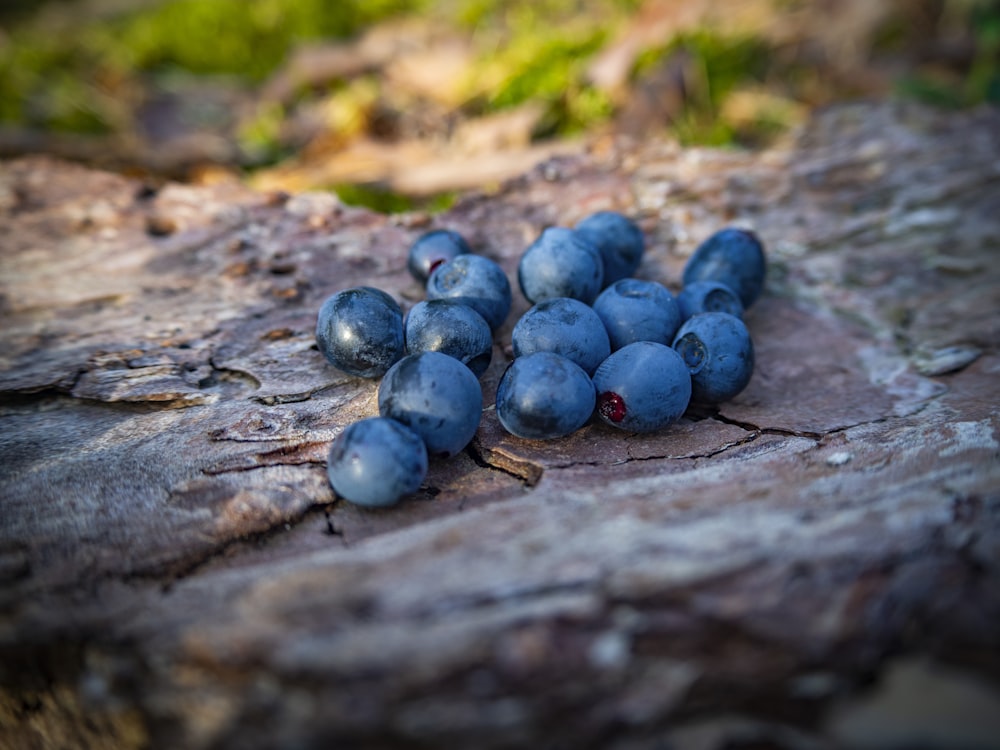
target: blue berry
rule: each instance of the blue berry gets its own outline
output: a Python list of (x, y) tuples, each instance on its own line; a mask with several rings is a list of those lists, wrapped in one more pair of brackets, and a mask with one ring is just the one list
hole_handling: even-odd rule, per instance
[(450, 230), (441, 229), (428, 232), (420, 236), (410, 247), (408, 253), (408, 269), (411, 275), (424, 284), (437, 266), (455, 259), (458, 255), (471, 253), (471, 249), (462, 235), (457, 232)]
[(469, 442), (477, 430), (482, 412), (482, 391), (478, 381), (469, 368), (456, 359), (440, 352), (428, 351), (408, 355), (395, 364), (385, 375), (379, 387), (378, 402), (380, 415), (398, 420), (412, 429), (423, 439), (429, 454), (433, 456), (448, 457), (460, 452)]
[(727, 228), (715, 233), (702, 243), (687, 262), (683, 274), (683, 285), (687, 286), (696, 281), (715, 281), (730, 287), (738, 296), (744, 309), (748, 309), (761, 293), (764, 284), (766, 265), (763, 247), (756, 235), (749, 231), (733, 228)]
[(525, 297), (533, 303), (556, 297), (569, 297), (591, 304), (602, 288), (604, 276), (603, 262), (597, 249), (579, 233), (565, 227), (549, 227), (527, 249), (520, 259), (518, 270), (519, 285)]
[(636, 432), (652, 432), (670, 425), (681, 417), (689, 404), (692, 392), (691, 378), (682, 358), (670, 347), (655, 342), (641, 341), (627, 345), (610, 355), (598, 368), (592, 378), (597, 392), (597, 409), (601, 419), (607, 424), (624, 430)]
[(605, 289), (594, 303), (593, 307), (608, 332), (612, 352), (637, 341), (652, 341), (669, 346), (681, 322), (681, 314), (676, 300), (666, 288), (657, 282), (626, 278), (618, 281)]
[(707, 312), (693, 316), (682, 325), (672, 346), (682, 357), (691, 374), (692, 386), (692, 399), (697, 403), (716, 404), (731, 399), (743, 390), (748, 384), (753, 372), (755, 355), (751, 337), (743, 321), (724, 312)]
[(496, 398), (496, 413), (501, 424), (515, 436), (532, 439), (550, 439), (566, 436), (582, 427), (592, 415), (595, 404), (595, 389), (590, 377), (576, 364), (562, 356), (549, 352), (536, 352), (516, 359), (510, 364), (499, 382)]
[(607, 332), (596, 312), (583, 302), (569, 298), (551, 298), (538, 303), (528, 310), (517, 322), (512, 332), (512, 345), (514, 357), (519, 357), (541, 351), (551, 352), (564, 356), (591, 374), (610, 352), (610, 345)]
[(414, 431), (394, 420), (374, 416), (349, 425), (332, 443), (329, 452), (327, 470), (330, 483), (337, 494), (355, 504), (372, 507), (383, 507), (395, 504), (404, 496), (415, 492), (420, 486), (428, 471), (428, 457), (424, 443)]
[(576, 225), (575, 230), (598, 249), (603, 261), (604, 275), (603, 283), (605, 287), (620, 279), (632, 276), (639, 267), (644, 250), (644, 237), (642, 232), (634, 222), (623, 215), (612, 211), (601, 211), (586, 217)]
[(476, 377), (482, 376), (492, 360), (493, 342), (490, 327), (480, 314), (470, 307), (454, 300), (440, 299), (418, 302), (408, 313), (404, 322), (406, 352), (411, 354), (423, 351), (437, 351), (455, 358), (467, 365)]
[(492, 260), (478, 255), (464, 254), (437, 267), (428, 279), (427, 292), (428, 299), (451, 299), (470, 306), (484, 318), (493, 332), (501, 326), (509, 313), (513, 301), (510, 284), (502, 268)]
[(677, 297), (682, 319), (686, 320), (696, 314), (706, 312), (722, 312), (730, 314), (742, 319), (743, 307), (737, 294), (729, 287), (722, 283), (711, 281), (696, 281), (684, 287)]
[(399, 305), (385, 292), (369, 287), (358, 287), (341, 291), (327, 299), (322, 305), (317, 318), (316, 338), (319, 349), (330, 363), (348, 374), (373, 379), (384, 374), (404, 353), (403, 316)]

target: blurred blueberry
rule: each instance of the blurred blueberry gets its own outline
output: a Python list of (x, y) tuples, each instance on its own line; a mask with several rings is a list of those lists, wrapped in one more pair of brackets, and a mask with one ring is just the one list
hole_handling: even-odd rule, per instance
[(399, 305), (386, 292), (370, 287), (358, 287), (341, 291), (328, 298), (322, 305), (317, 318), (316, 338), (319, 349), (330, 363), (348, 374), (373, 379), (384, 374), (404, 353), (403, 316)]
[(491, 362), (493, 349), (492, 333), (488, 324), (473, 308), (454, 300), (440, 299), (418, 302), (408, 313), (404, 322), (405, 342), (407, 353), (411, 354), (423, 351), (437, 351), (455, 358), (467, 365), (477, 378), (483, 374)]
[(407, 266), (411, 275), (420, 282), (425, 283), (434, 269), (441, 264), (455, 259), (458, 255), (471, 253), (471, 249), (462, 235), (452, 230), (440, 229), (427, 232), (416, 239), (409, 249)]
[(456, 359), (440, 352), (428, 351), (408, 355), (395, 364), (385, 375), (378, 389), (378, 402), (380, 415), (398, 420), (421, 436), (431, 457), (448, 457), (460, 452), (469, 442), (478, 428), (482, 411), (482, 391), (478, 380), (468, 367)]
[(656, 282), (629, 278), (624, 278), (604, 289), (592, 306), (608, 332), (612, 351), (617, 350), (628, 344), (638, 341), (652, 341), (669, 346), (681, 322), (681, 316), (677, 302), (671, 293), (663, 285)]
[(569, 297), (591, 304), (602, 288), (604, 276), (603, 262), (597, 248), (576, 231), (563, 227), (549, 227), (526, 250), (520, 260), (518, 268), (519, 285), (525, 297), (533, 303), (556, 297)]
[(586, 372), (573, 362), (557, 354), (541, 351), (517, 358), (510, 364), (499, 382), (496, 398), (496, 413), (502, 425), (515, 436), (532, 439), (551, 439), (568, 435), (586, 424), (593, 412), (595, 404), (595, 392), (593, 384)]
[(696, 314), (706, 312), (722, 312), (730, 314), (742, 319), (743, 307), (737, 294), (729, 287), (722, 283), (711, 281), (696, 281), (684, 287), (677, 297), (682, 319), (686, 320)]
[(737, 317), (721, 312), (707, 312), (694, 315), (682, 325), (672, 346), (682, 357), (691, 374), (692, 384), (692, 400), (698, 403), (715, 404), (731, 399), (743, 390), (749, 382), (753, 372), (755, 355), (751, 337), (744, 323)]
[(514, 357), (519, 357), (541, 351), (551, 352), (564, 356), (591, 374), (610, 352), (610, 345), (607, 332), (601, 320), (593, 309), (579, 300), (568, 298), (551, 298), (538, 303), (528, 310), (517, 322), (512, 332), (512, 345)]
[(492, 260), (479, 255), (465, 254), (439, 266), (432, 272), (427, 284), (427, 295), (429, 299), (451, 299), (470, 306), (484, 318), (493, 331), (500, 327), (509, 313), (512, 301), (512, 296), (510, 284), (502, 268)]
[(685, 287), (696, 281), (714, 281), (726, 285), (737, 294), (745, 310), (758, 298), (763, 288), (766, 270), (766, 263), (763, 247), (756, 235), (749, 231), (733, 228), (726, 228), (712, 235), (699, 246), (688, 261), (683, 272), (683, 283)]
[(424, 443), (415, 432), (395, 420), (373, 417), (348, 425), (331, 444), (328, 458), (327, 473), (332, 487), (338, 495), (358, 505), (373, 507), (381, 507), (395, 504), (404, 496), (415, 492), (420, 486), (428, 471), (428, 458)]
[(597, 410), (602, 420), (612, 426), (632, 432), (652, 432), (670, 425), (682, 416), (690, 401), (692, 390), (691, 378), (682, 358), (670, 347), (655, 342), (641, 341), (627, 345), (610, 355), (598, 368), (592, 378), (597, 392)]
[(586, 217), (576, 225), (575, 230), (598, 249), (603, 261), (604, 273), (603, 283), (605, 287), (620, 279), (632, 276), (639, 267), (644, 250), (644, 237), (642, 231), (632, 220), (619, 213), (611, 211), (601, 211)]

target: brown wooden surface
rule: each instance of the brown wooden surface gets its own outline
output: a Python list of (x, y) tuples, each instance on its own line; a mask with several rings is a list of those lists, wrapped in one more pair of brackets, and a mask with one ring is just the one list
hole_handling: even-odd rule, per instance
[[(38, 157), (0, 163), (0, 738), (4, 747), (358, 747), (379, 746), (609, 748), (858, 747), (995, 747), (1000, 727), (1000, 116), (995, 109), (955, 114), (884, 104), (845, 106), (823, 113), (786, 145), (761, 153), (682, 150), (668, 143), (595, 143), (588, 155), (550, 161), (493, 194), (472, 195), (443, 216), (382, 217), (317, 194), (255, 194), (237, 185), (148, 189), (135, 181)], [(368, 512), (336, 500), (325, 478), (325, 449), (344, 424), (375, 412), (376, 383), (347, 377), (324, 363), (313, 343), (315, 313), (325, 296), (354, 284), (378, 285), (409, 306), (423, 294), (404, 269), (408, 242), (433, 225), (457, 229), (514, 276), (518, 256), (540, 230), (609, 207), (637, 217), (649, 241), (640, 275), (676, 287), (684, 261), (700, 240), (731, 221), (755, 228), (770, 249), (767, 293), (748, 315), (759, 366), (747, 391), (714, 413), (698, 413), (657, 435), (627, 435), (595, 424), (564, 440), (536, 444), (506, 435), (489, 408), (468, 452), (433, 465), (421, 493), (393, 509)], [(482, 381), (488, 405), (509, 355), (509, 330), (527, 303), (515, 293), (515, 310), (497, 338), (494, 363)]]

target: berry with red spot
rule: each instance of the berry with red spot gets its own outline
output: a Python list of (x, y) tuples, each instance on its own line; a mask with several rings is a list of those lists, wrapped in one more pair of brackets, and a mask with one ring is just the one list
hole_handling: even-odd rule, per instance
[(617, 424), (621, 423), (625, 417), (627, 412), (624, 400), (619, 394), (611, 391), (606, 391), (601, 393), (598, 402), (598, 409), (601, 416), (606, 420), (612, 423)]
[(420, 282), (425, 283), (433, 271), (439, 266), (454, 259), (459, 255), (471, 253), (471, 249), (462, 235), (452, 230), (440, 229), (427, 232), (419, 237), (409, 248), (407, 266), (411, 275)]
[(652, 432), (666, 427), (679, 419), (687, 408), (691, 397), (691, 377), (682, 357), (670, 347), (655, 342), (639, 341), (625, 346), (610, 355), (597, 369), (593, 377), (598, 400), (598, 414), (605, 423), (614, 427), (633, 432)]

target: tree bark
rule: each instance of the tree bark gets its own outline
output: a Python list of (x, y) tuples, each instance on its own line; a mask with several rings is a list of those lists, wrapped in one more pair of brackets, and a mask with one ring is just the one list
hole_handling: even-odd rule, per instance
[[(665, 141), (595, 143), (587, 156), (552, 159), (493, 193), (468, 196), (443, 215), (380, 216), (320, 194), (258, 194), (236, 184), (150, 189), (133, 180), (36, 156), (0, 163), (0, 734), (5, 748), (312, 747), (790, 748), (993, 747), (1000, 734), (1000, 332), (1000, 112), (946, 113), (892, 103), (838, 107), (820, 114), (796, 137), (764, 153), (683, 149)], [(314, 345), (315, 315), (325, 296), (352, 285), (380, 286), (409, 307), (423, 295), (404, 267), (409, 242), (432, 226), (456, 229), (515, 278), (519, 254), (547, 224), (569, 225), (602, 208), (635, 216), (647, 237), (640, 275), (677, 289), (684, 261), (703, 238), (731, 223), (752, 227), (768, 246), (768, 289), (746, 316), (758, 356), (748, 390), (716, 410), (695, 412), (657, 435), (631, 435), (593, 423), (567, 439), (536, 443), (506, 435), (490, 407), (523, 297), (497, 335), (493, 364), (482, 380), (486, 408), (479, 432), (465, 454), (433, 463), (424, 488), (395, 508), (370, 512), (336, 499), (325, 478), (326, 447), (346, 424), (377, 412), (375, 382), (348, 377), (326, 364)]]

